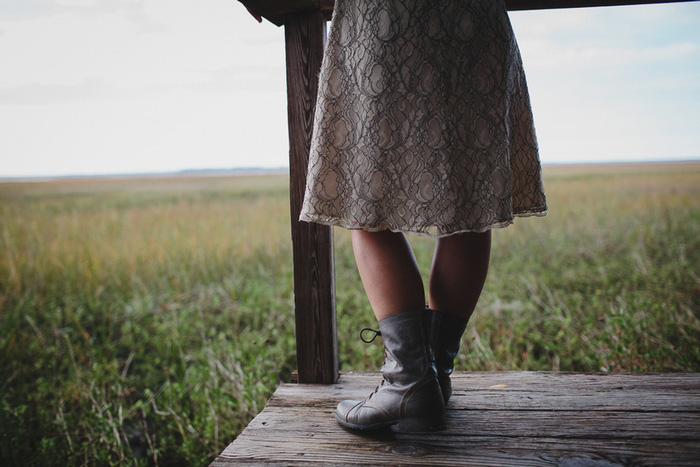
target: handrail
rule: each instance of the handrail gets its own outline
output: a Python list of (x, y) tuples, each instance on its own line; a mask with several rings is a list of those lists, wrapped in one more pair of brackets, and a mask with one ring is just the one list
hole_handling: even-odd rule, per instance
[(653, 4), (666, 3), (675, 3), (693, 1), (698, 0), (505, 0), (508, 10), (526, 10), (549, 9), (579, 8), (584, 7), (620, 6), (631, 5)]
[[(283, 25), (287, 14), (305, 11), (313, 11), (320, 10), (330, 15), (334, 6), (334, 0), (239, 0), (251, 11), (279, 26)], [(699, 0), (505, 0), (507, 8), (512, 11), (525, 10), (555, 9), (614, 6), (690, 2)]]

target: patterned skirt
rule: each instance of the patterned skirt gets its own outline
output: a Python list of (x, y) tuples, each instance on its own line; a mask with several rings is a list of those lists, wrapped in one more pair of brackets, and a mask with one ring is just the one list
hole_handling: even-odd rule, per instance
[(304, 202), (299, 220), (356, 229), (404, 231), (440, 237), (467, 231), (482, 231), (511, 224), (515, 216), (546, 215), (547, 210), (530, 101), (520, 54), (503, 0), (337, 0), (322, 65)]

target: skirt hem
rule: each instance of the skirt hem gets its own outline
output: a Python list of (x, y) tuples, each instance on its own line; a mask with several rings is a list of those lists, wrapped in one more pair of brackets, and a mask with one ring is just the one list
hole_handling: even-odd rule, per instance
[(442, 238), (457, 234), (471, 232), (480, 233), (495, 228), (503, 228), (513, 224), (516, 217), (546, 217), (548, 213), (547, 207), (541, 207), (514, 213), (512, 218), (494, 222), (484, 226), (469, 228), (456, 228), (447, 232), (435, 232), (437, 227), (433, 226), (422, 228), (393, 228), (387, 227), (367, 226), (360, 223), (350, 222), (338, 217), (316, 216), (308, 214), (300, 216), (299, 220), (303, 222), (316, 223), (333, 227), (341, 227), (350, 230), (363, 230), (373, 232), (389, 230), (393, 232), (401, 232), (410, 235), (418, 235), (427, 236), (435, 238)]

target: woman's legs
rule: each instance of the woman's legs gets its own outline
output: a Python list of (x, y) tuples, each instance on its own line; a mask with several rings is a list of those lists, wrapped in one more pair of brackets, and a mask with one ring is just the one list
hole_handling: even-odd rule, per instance
[[(387, 231), (373, 232), (352, 230), (352, 241), (355, 258), (364, 287), (377, 320), (405, 311), (421, 309), (425, 304), (422, 279), (411, 248), (403, 234)], [(469, 318), (478, 302), (488, 271), (491, 242), (491, 231), (480, 233), (462, 233), (438, 239), (436, 245), (429, 281), (429, 305), (431, 309), (446, 312), (460, 317)]]
[(411, 247), (403, 234), (389, 231), (372, 232), (360, 230), (352, 230), (352, 241), (355, 258), (365, 291), (378, 321), (390, 316), (406, 311), (422, 310), (425, 306), (425, 296), (421, 276)]
[(429, 303), (433, 311), (432, 342), (439, 384), (446, 405), (451, 396), (452, 388), (450, 377), (453, 371), (455, 358), (459, 350), (462, 336), (482, 290), (487, 273), (490, 253), (491, 235), (490, 231), (483, 233), (470, 233), (458, 234), (438, 240), (431, 270)]
[(438, 239), (435, 250), (431, 271), (429, 285), (429, 305), (431, 309), (448, 313), (467, 319), (470, 317), (476, 306), (486, 278), (489, 264), (491, 241), (491, 230), (481, 233), (466, 232)]
[(372, 232), (353, 230), (352, 237), (354, 254), (363, 285), (377, 319), (385, 350), (385, 361), (382, 367), (383, 381), (365, 401), (346, 400), (337, 405), (336, 416), (342, 425), (356, 429), (372, 429), (389, 426), (398, 431), (432, 431), (444, 428), (445, 406), (451, 395), (450, 377), (462, 334), (481, 292), (486, 277), (490, 251), (490, 232), (459, 234), (438, 240), (431, 270), (430, 287), (430, 307), (437, 311), (431, 313), (424, 310), (425, 298), (421, 276), (410, 245), (403, 234), (388, 231)]

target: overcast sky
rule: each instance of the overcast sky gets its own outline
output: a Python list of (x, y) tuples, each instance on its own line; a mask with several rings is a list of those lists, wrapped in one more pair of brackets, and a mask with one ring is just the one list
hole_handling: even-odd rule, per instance
[[(288, 151), (283, 29), (266, 22), (258, 25), (237, 0), (0, 0), (0, 177), (176, 171), (185, 169), (288, 166)], [(700, 2), (675, 4), (510, 13), (522, 52), (531, 93), (543, 163), (700, 159)]]

